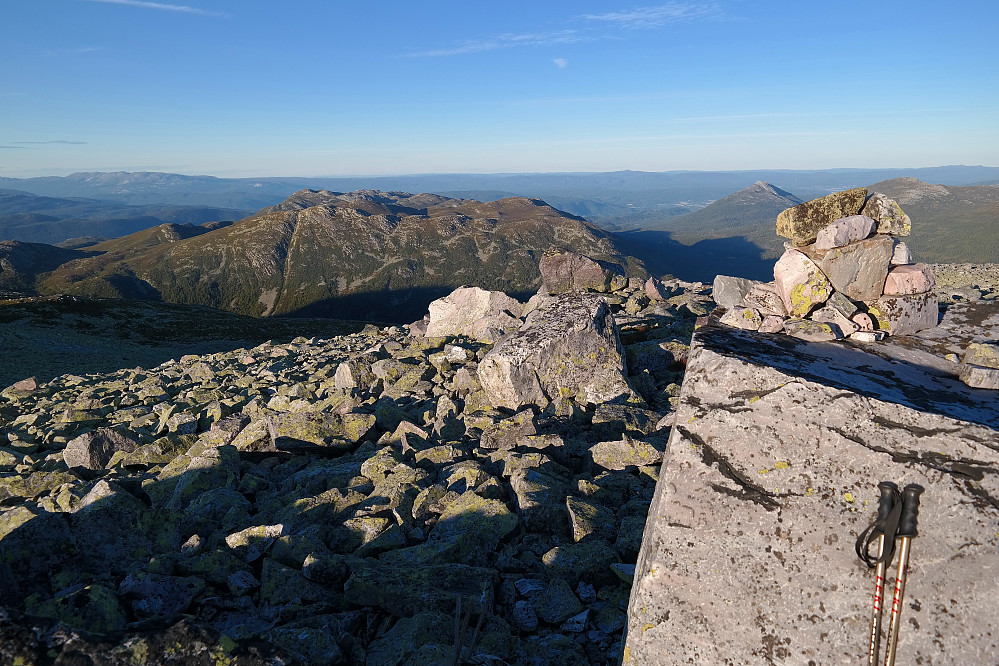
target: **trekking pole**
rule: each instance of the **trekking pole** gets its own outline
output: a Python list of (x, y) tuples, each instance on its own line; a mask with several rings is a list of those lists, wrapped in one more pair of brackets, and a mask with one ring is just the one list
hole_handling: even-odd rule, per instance
[(884, 666), (894, 666), (898, 635), (901, 608), (907, 573), (911, 539), (917, 536), (917, 519), (919, 504), (919, 496), (925, 489), (917, 484), (908, 484), (902, 492), (902, 510), (897, 534), (901, 541), (899, 548), (899, 562), (897, 572), (888, 635), (888, 643)]
[[(897, 525), (897, 519), (889, 525), (889, 518), (901, 498), (896, 484), (884, 481), (878, 484), (881, 494), (877, 517), (875, 524), (858, 539), (858, 555), (870, 565), (870, 557), (867, 551), (869, 544), (868, 533), (871, 538), (877, 533), (878, 538), (878, 552), (876, 562), (876, 580), (871, 627), (871, 635), (868, 660), (868, 666), (877, 665), (882, 624), (882, 609), (885, 573), (894, 553), (894, 532)], [(891, 529), (892, 533), (886, 536), (885, 529)]]

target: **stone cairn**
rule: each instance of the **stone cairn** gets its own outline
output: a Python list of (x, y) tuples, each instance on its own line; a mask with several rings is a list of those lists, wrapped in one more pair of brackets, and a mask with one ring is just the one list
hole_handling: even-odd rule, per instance
[(626, 279), (621, 268), (567, 252), (549, 252), (541, 261), (544, 288), (527, 303), (475, 287), (463, 287), (430, 305), (429, 317), (409, 326), (377, 328), (329, 340), (304, 339), (169, 361), (155, 368), (17, 382), (0, 393), (0, 663), (207, 664), (342, 666), (414, 664), (620, 664), (630, 585), (696, 318), (714, 307), (700, 283)]
[(908, 335), (937, 325), (939, 300), (933, 290), (935, 282), (932, 267), (915, 262), (901, 237), (910, 234), (911, 221), (895, 201), (878, 192), (869, 196), (866, 188), (857, 188), (816, 199), (785, 210), (777, 217), (777, 234), (790, 239), (774, 268), (774, 281), (768, 284), (720, 275), (715, 282), (715, 301), (729, 309), (720, 320), (734, 327), (771, 333), (781, 332), (810, 341), (825, 341), (846, 338), (866, 342), (881, 340), (888, 335)]

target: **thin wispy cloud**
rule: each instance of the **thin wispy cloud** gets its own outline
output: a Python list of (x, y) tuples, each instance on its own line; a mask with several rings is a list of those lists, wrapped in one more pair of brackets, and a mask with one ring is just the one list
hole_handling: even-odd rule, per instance
[(106, 51), (108, 47), (81, 47), (79, 48), (55, 49), (47, 52), (48, 55), (76, 55)]
[(123, 5), (144, 8), (158, 10), (193, 14), (207, 16), (227, 16), (223, 13), (213, 12), (194, 7), (183, 5), (178, 5), (142, 0), (84, 0), (90, 2), (96, 2), (108, 4)]
[(561, 58), (555, 58), (553, 61), (555, 65), (561, 69), (566, 68), (569, 64), (567, 59)]
[(17, 145), (0, 145), (0, 149), (11, 149), (15, 150), (20, 149), (31, 149), (27, 146)]
[(548, 46), (575, 43), (591, 39), (573, 28), (550, 32), (512, 34), (508, 33), (481, 40), (474, 40), (463, 42), (452, 47), (429, 50), (406, 54), (407, 57), (438, 57), (459, 55), (519, 47), (529, 47)]
[(45, 141), (13, 141), (12, 144), (21, 145), (38, 145), (53, 144), (76, 145), (84, 145), (88, 142), (83, 141), (63, 140), (47, 140)]
[(716, 2), (671, 2), (663, 5), (639, 8), (631, 10), (601, 14), (587, 14), (582, 18), (592, 21), (596, 21), (626, 29), (647, 29), (660, 27), (672, 23), (709, 19), (720, 19), (724, 14)]

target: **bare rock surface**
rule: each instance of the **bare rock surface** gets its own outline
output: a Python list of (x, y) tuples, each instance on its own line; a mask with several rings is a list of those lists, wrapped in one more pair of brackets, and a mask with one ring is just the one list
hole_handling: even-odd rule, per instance
[(861, 663), (866, 659), (874, 575), (854, 554), (854, 539), (876, 516), (879, 480), (924, 485), (917, 536), (913, 542), (898, 649), (898, 663), (966, 664), (993, 663), (999, 653), (997, 636), (999, 579), (984, 573), (999, 568), (999, 394), (967, 387), (957, 379), (958, 363), (944, 359), (942, 352), (999, 335), (999, 313), (993, 303), (951, 306), (940, 325), (911, 337), (869, 347), (845, 342), (815, 343), (742, 331), (711, 323), (695, 331), (679, 406), (637, 563), (623, 664), (732, 663)]
[(729, 276), (717, 275), (712, 285), (712, 297), (717, 305), (727, 308), (732, 308), (741, 304), (751, 290), (761, 283), (754, 280)]
[[(538, 299), (527, 332), (564, 333), (590, 320), (595, 351), (615, 360), (598, 384), (588, 385), (582, 369), (575, 375), (582, 388), (524, 404), (516, 414), (493, 406), (482, 382), (484, 358), (496, 347), (466, 333), (429, 337), (412, 328), (370, 326), (346, 336), (271, 341), (247, 348), (184, 356), (154, 366), (44, 378), (0, 390), (0, 663), (349, 665), (413, 663), (440, 664), (454, 661), (456, 621), (469, 620), (459, 664), (617, 664), (620, 660), (629, 586), (695, 319), (713, 307), (703, 285), (673, 281), (654, 302), (636, 280), (609, 294), (576, 293)], [(542, 383), (565, 376), (564, 368), (535, 355)], [(631, 404), (605, 404), (600, 394), (608, 385), (629, 393)], [(580, 360), (589, 371), (596, 365), (583, 346)]]
[(620, 265), (595, 259), (573, 252), (552, 248), (545, 252), (539, 263), (539, 267), (544, 288), (552, 294), (583, 291), (609, 292), (618, 290), (627, 285), (624, 269)]
[(514, 334), (504, 339), (482, 359), (479, 369), (479, 378), (493, 405), (515, 409), (528, 404), (546, 405), (555, 398), (573, 397), (579, 404), (590, 405), (627, 398), (632, 392), (624, 378), (625, 369), (621, 346), (609, 307), (600, 296), (593, 294), (567, 294), (554, 299), (529, 315), (527, 322)]
[(506, 332), (519, 326), (519, 318), (524, 305), (500, 291), (490, 291), (475, 287), (461, 287), (445, 297), (434, 301), (429, 306), (429, 321), (426, 332), (428, 337), (438, 337), (463, 335), (487, 342), (493, 342)]
[(882, 293), (894, 248), (893, 240), (885, 235), (855, 242), (829, 250), (820, 256), (813, 257), (817, 264), (836, 290), (854, 301), (863, 301), (877, 299)]
[(834, 248), (841, 247), (868, 237), (876, 227), (876, 221), (864, 215), (853, 215), (840, 218), (818, 232), (814, 246), (817, 250), (828, 250)]

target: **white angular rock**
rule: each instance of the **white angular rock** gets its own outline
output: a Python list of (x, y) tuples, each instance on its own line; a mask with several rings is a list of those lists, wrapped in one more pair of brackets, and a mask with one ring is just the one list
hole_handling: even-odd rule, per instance
[(818, 250), (827, 250), (839, 247), (843, 247), (851, 243), (867, 238), (875, 230), (876, 222), (872, 219), (864, 215), (852, 215), (840, 218), (818, 232), (814, 246)]
[(885, 336), (883, 331), (858, 330), (850, 334), (848, 337), (853, 340), (866, 343), (876, 342), (884, 339)]
[(959, 376), (961, 381), (970, 387), (995, 390), (999, 388), (999, 369), (981, 366), (972, 364), (962, 363), (960, 367)]
[(786, 251), (776, 263), (774, 268), (775, 286), (787, 313), (794, 317), (803, 317), (815, 307), (825, 302), (833, 292), (830, 282), (822, 271), (810, 258), (800, 251), (791, 249)]
[(894, 238), (894, 247), (891, 261), (891, 265), (895, 266), (911, 264), (914, 260), (907, 244), (903, 241)]
[(515, 409), (531, 404), (546, 406), (553, 398), (573, 396), (579, 404), (594, 404), (624, 400), (634, 396), (624, 376), (625, 368), (621, 345), (610, 310), (603, 298), (595, 294), (578, 293), (558, 296), (531, 314), (519, 330), (501, 341), (485, 355), (478, 367), (478, 377), (493, 406)]
[(489, 291), (476, 287), (460, 287), (447, 296), (431, 302), (429, 306), (430, 318), (426, 333), (427, 337), (439, 337), (465, 335), (487, 342), (492, 342), (505, 332), (516, 329), (520, 324), (519, 317), (523, 309), (523, 304), (500, 291)]

